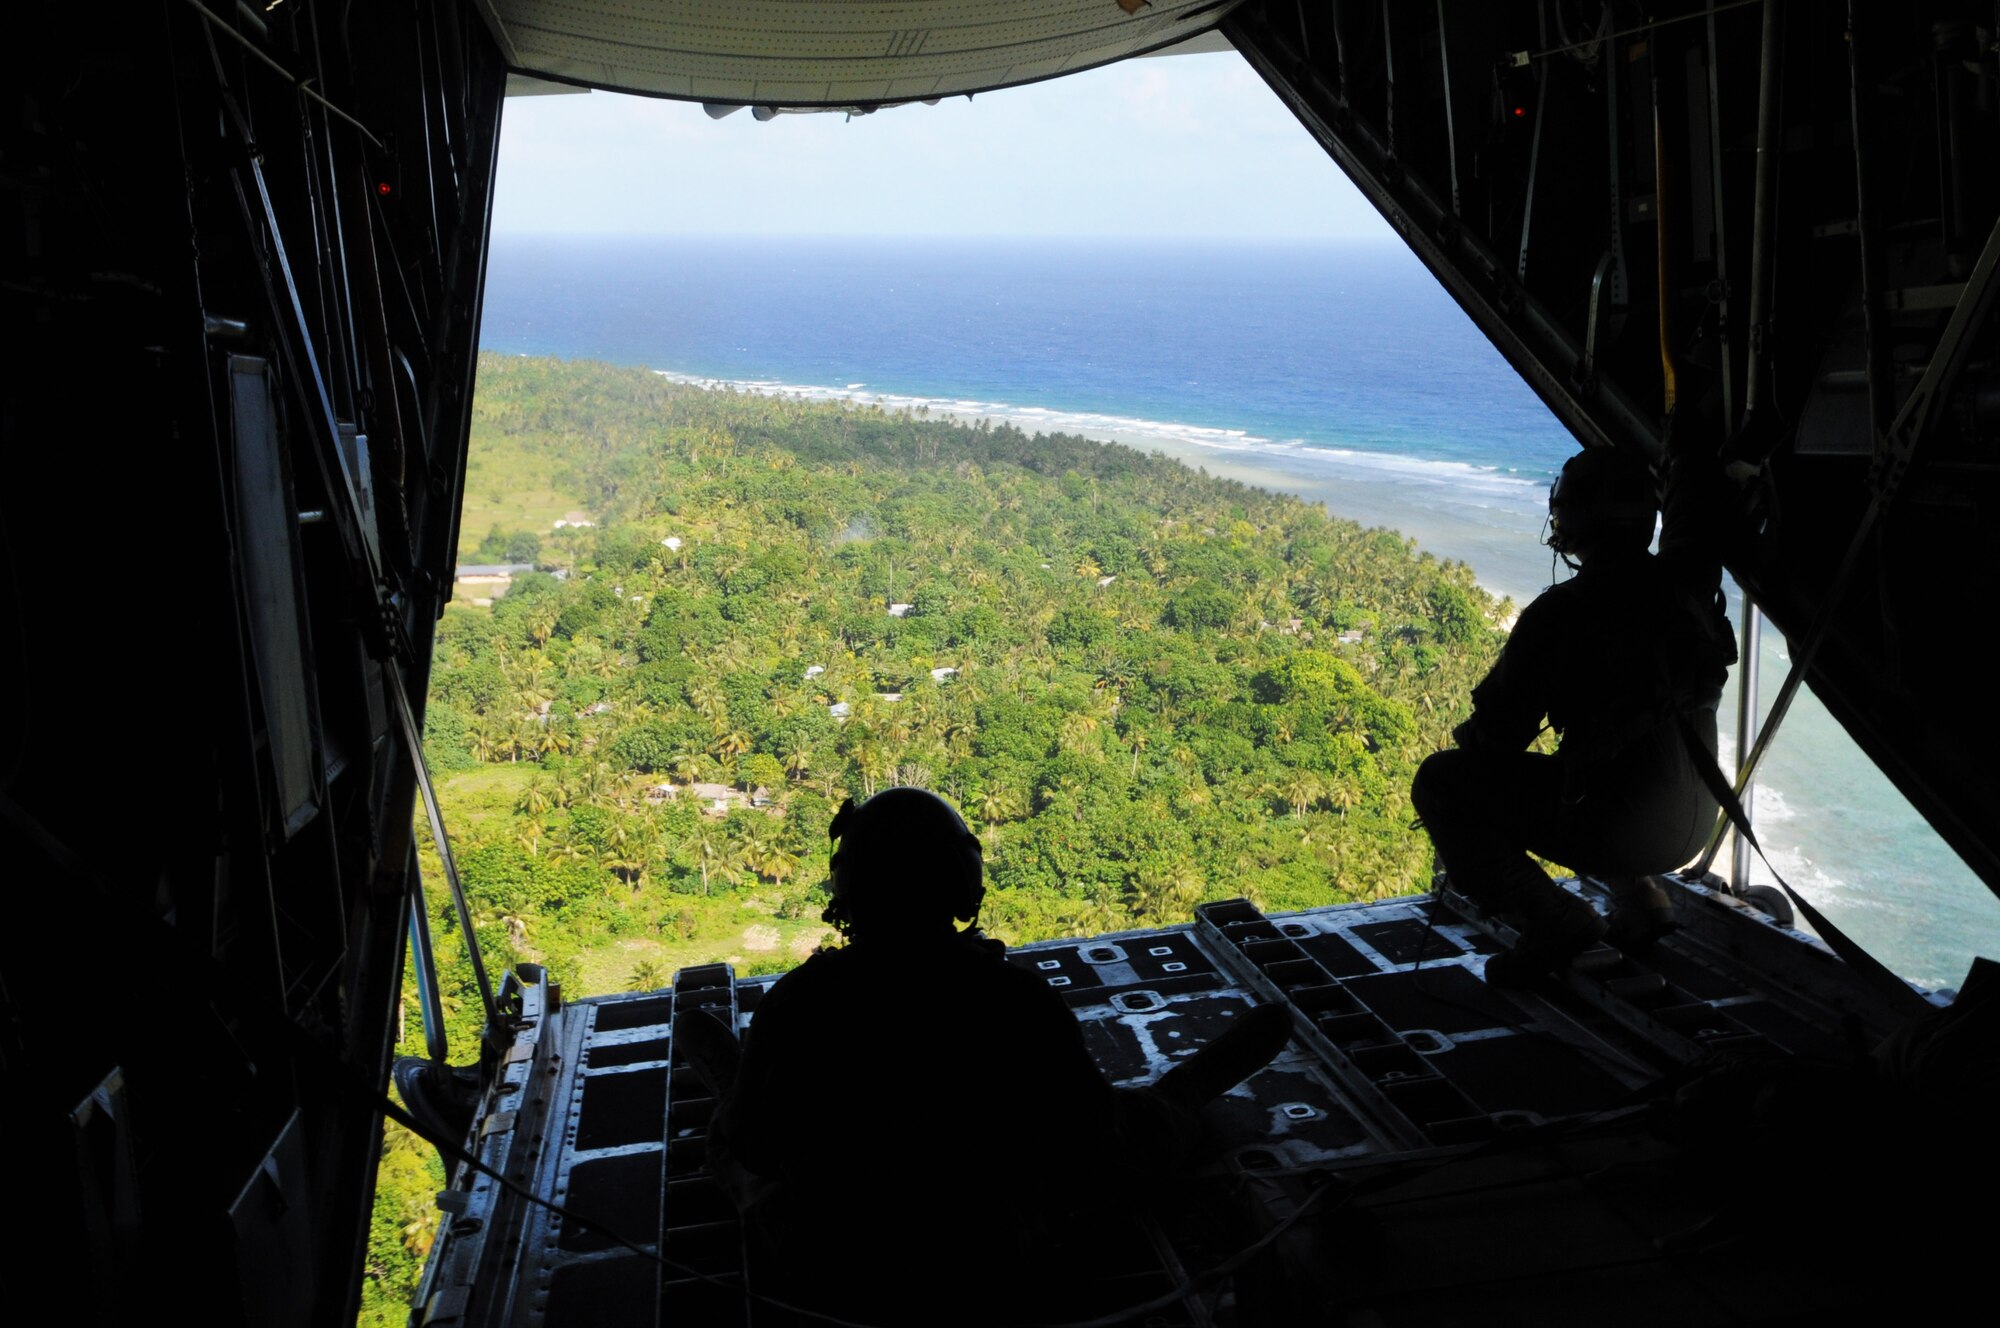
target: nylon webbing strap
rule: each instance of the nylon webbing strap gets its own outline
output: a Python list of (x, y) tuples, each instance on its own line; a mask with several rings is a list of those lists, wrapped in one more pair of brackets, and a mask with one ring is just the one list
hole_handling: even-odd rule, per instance
[(1878, 988), (1901, 1013), (1928, 1013), (1932, 1007), (1922, 996), (1839, 928), (1784, 880), (1758, 841), (1739, 798), (1713, 756), (1699, 741), (1687, 716), (1681, 716), (1681, 733), (1702, 779), (1720, 805), (1724, 816), (1759, 856), (1782, 891), (1822, 939), (1844, 961)]

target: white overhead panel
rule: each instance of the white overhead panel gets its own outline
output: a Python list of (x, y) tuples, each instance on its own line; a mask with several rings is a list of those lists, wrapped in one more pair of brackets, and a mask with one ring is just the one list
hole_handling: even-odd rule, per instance
[(888, 0), (481, 0), (513, 69), (536, 77), (592, 87), (727, 105), (791, 108), (857, 109), (964, 94), (1046, 79), (1186, 43), (1196, 50), (1218, 49), (1211, 31), (1237, 0)]

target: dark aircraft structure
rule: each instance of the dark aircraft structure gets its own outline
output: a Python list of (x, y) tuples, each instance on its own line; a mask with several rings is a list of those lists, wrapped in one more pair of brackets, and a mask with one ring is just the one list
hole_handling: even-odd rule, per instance
[[(591, 87), (705, 102), (712, 111), (894, 113), (1174, 48), (1238, 50), (1581, 443), (1654, 456), (1692, 431), (1734, 477), (1727, 568), (1792, 650), (1773, 725), (1803, 682), (1983, 881), (2000, 887), (2000, 706), (1974, 642), (2000, 567), (1993, 512), (2000, 493), (2000, 9), (1988, 0), (894, 0), (874, 4), (602, 0), (136, 0), (10, 12), (0, 142), (0, 297), (11, 332), (0, 387), (1, 867), (10, 888), (0, 943), (0, 1118), (17, 1177), (9, 1290), (78, 1322), (352, 1323), (407, 957), (436, 1030), (423, 897), (458, 882), (418, 877), (421, 728), (433, 629), (452, 587), (499, 135), (507, 96)], [(1682, 928), (1647, 956), (1593, 951), (1559, 985), (1502, 995), (1478, 977), (1513, 932), (1451, 893), (1267, 918), (1245, 901), (1207, 905), (1190, 925), (1015, 950), (1069, 1001), (1107, 1078), (1141, 1083), (1251, 1002), (1286, 1001), (1296, 1020), (1291, 1051), (1212, 1110), (1208, 1161), (1138, 1207), (1110, 1195), (1051, 1195), (1100, 1276), (1053, 1318), (1162, 1324), (1726, 1323), (1936, 1315), (1981, 1286), (1994, 1190), (1995, 993), (1981, 966), (1953, 993), (1915, 993), (1844, 944), (1820, 945), (1725, 861), (1680, 879)], [(654, 994), (567, 1002), (536, 969), (481, 974), (487, 1029), (475, 1064), (404, 1066), (411, 1096), (441, 1105), (453, 1180), (413, 1324), (793, 1324), (756, 1249), (702, 1168), (708, 1100), (671, 1047), (674, 1011), (705, 1006), (744, 1028), (768, 984), (711, 965)]]

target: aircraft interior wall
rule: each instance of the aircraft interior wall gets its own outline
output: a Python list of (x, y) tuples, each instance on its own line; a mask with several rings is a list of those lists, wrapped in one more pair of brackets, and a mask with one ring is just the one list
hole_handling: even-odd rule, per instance
[(449, 587), (504, 68), (487, 29), (469, 4), (223, 6), (172, 1), (108, 10), (42, 5), (16, 16), (5, 59), (9, 96), (0, 139), (8, 361), (0, 382), (7, 697), (0, 832), (14, 913), (0, 940), (6, 1121), (13, 1149), (73, 1178), (9, 1254), (9, 1268), (94, 1319), (351, 1323), (379, 1133), (372, 1096), (393, 1045), (414, 850), (412, 780), (395, 709), (400, 689), (422, 716), (432, 624)]

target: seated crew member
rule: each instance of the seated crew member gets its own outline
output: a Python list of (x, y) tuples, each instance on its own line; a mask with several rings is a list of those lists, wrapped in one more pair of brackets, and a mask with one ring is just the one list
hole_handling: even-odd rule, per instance
[[(1429, 756), (1416, 775), (1411, 797), (1454, 887), (1484, 908), (1516, 917), (1521, 929), (1515, 949), (1488, 961), (1488, 980), (1518, 986), (1562, 965), (1605, 935), (1606, 925), (1587, 902), (1556, 887), (1529, 853), (1602, 878), (1613, 890), (1612, 942), (1642, 945), (1672, 926), (1665, 893), (1649, 876), (1682, 865), (1700, 850), (1719, 812), (1701, 772), (1716, 751), (1716, 711), (1735, 648), (1722, 605), (1714, 525), (1723, 507), (1686, 460), (1672, 462), (1659, 555), (1649, 552), (1657, 508), (1652, 473), (1639, 458), (1597, 447), (1569, 459), (1551, 490), (1549, 544), (1578, 574), (1544, 592), (1522, 612), (1497, 662), (1473, 693), (1474, 713), (1453, 732), (1458, 747)], [(1554, 756), (1526, 751), (1546, 719), (1562, 740)]]
[[(1199, 1107), (1275, 1057), (1291, 1034), (1283, 1006), (1258, 1006), (1220, 1038), (1143, 1090), (1114, 1091), (1088, 1056), (1079, 1024), (1047, 981), (1004, 960), (1004, 946), (954, 922), (974, 920), (983, 897), (981, 846), (954, 810), (930, 792), (897, 787), (841, 808), (829, 831), (837, 840), (826, 920), (847, 934), (848, 945), (816, 954), (770, 988), (740, 1049), (717, 1020), (692, 1015), (677, 1020), (675, 1040), (721, 1096), (709, 1133), (710, 1168), (785, 1264), (789, 1290), (817, 1306), (890, 1322), (1017, 1318), (1056, 1281), (1036, 1247), (1048, 1217), (1093, 1190), (1090, 1180), (1130, 1181), (1177, 1159), (1196, 1136)], [(1001, 1271), (996, 1285), (969, 1285), (974, 1267)]]

